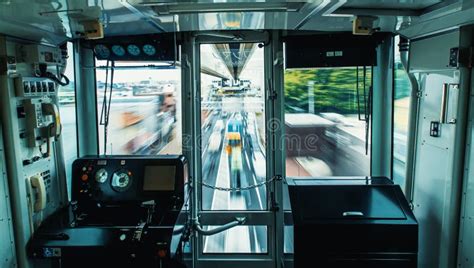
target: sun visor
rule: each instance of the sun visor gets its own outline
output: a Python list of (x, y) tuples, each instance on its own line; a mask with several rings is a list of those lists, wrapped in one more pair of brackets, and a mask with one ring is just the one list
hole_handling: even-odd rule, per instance
[(285, 38), (286, 68), (307, 68), (330, 67), (370, 66), (377, 66), (376, 55), (376, 48), (382, 41), (386, 35), (382, 33), (369, 36), (356, 36), (349, 33), (341, 34), (312, 35), (296, 36), (289, 36)]

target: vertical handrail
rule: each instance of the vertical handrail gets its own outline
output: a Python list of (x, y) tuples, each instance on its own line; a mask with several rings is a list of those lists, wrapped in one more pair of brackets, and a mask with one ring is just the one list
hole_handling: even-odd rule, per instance
[(446, 118), (447, 110), (448, 96), (449, 84), (447, 83), (443, 83), (442, 90), (441, 106), (440, 111), (440, 118), (439, 120), (441, 124), (445, 124), (447, 122)]

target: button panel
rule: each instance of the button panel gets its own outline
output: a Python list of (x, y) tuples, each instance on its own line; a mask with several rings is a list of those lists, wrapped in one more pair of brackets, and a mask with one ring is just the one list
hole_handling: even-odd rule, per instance
[(46, 96), (55, 95), (57, 91), (57, 87), (56, 83), (46, 78), (26, 77), (19, 77), (15, 79), (15, 89), (17, 97), (31, 97)]

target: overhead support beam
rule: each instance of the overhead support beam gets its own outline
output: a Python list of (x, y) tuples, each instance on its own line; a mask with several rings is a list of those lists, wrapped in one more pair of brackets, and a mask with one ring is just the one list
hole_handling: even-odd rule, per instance
[(166, 32), (166, 30), (156, 21), (152, 18), (148, 16), (134, 6), (127, 1), (129, 0), (120, 0), (120, 3), (126, 8), (134, 14), (141, 18), (142, 19), (147, 22), (160, 32)]
[(318, 13), (328, 5), (332, 2), (329, 0), (325, 0), (317, 6), (302, 19), (294, 28), (296, 30), (298, 30), (303, 26)]
[(342, 7), (331, 13), (334, 15), (350, 15), (359, 16), (363, 15), (374, 16), (407, 16), (415, 17), (428, 16), (432, 18), (453, 13), (454, 10), (460, 11), (462, 8), (462, 4), (455, 0), (447, 0), (439, 3), (425, 8), (419, 9), (407, 9), (385, 8), (364, 8)]
[(203, 73), (212, 76), (224, 79), (229, 79), (229, 77), (222, 74), (210, 68), (203, 66), (201, 66), (201, 73)]
[(219, 3), (167, 3), (151, 1), (150, 2), (145, 1), (138, 3), (142, 6), (151, 6), (159, 15), (180, 14), (209, 13), (232, 12), (298, 12), (305, 2), (241, 2), (231, 3), (227, 2)]
[(356, 15), (385, 16), (417, 16), (421, 15), (422, 12), (420, 10), (404, 9), (397, 9), (369, 8), (352, 8), (348, 7), (346, 8), (342, 7), (334, 11), (332, 14), (339, 15)]
[[(461, 5), (464, 3), (459, 3), (463, 1), (453, 0), (444, 0), (439, 3), (432, 5), (422, 10), (423, 12), (421, 13), (426, 14), (435, 11), (441, 10), (447, 8), (449, 9), (450, 6), (459, 5), (463, 6)], [(464, 1), (467, 2), (469, 1)]]
[[(201, 66), (200, 70), (201, 72), (201, 73), (209, 75), (215, 77), (225, 79), (229, 79), (229, 77), (217, 71), (205, 66)], [(181, 62), (176, 62), (176, 66), (179, 67), (181, 67)]]
[(226, 66), (229, 72), (232, 76), (234, 80), (237, 80), (245, 67), (248, 61), (251, 57), (255, 49), (256, 45), (255, 43), (226, 43), (222, 44), (214, 44), (213, 46), (215, 50), (223, 62)]
[(336, 10), (342, 6), (348, 1), (346, 0), (338, 0), (338, 1), (334, 3), (330, 0), (324, 0), (318, 5), (303, 18), (294, 28), (294, 30), (298, 30), (300, 29), (318, 14), (322, 13), (323, 16), (329, 16)]

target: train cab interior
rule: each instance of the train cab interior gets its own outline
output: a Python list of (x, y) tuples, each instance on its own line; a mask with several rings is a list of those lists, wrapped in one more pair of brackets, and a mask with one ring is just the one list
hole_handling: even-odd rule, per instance
[(474, 1), (470, 0), (178, 0), (0, 0), (0, 268), (72, 267), (210, 267), (262, 267), (474, 268)]

